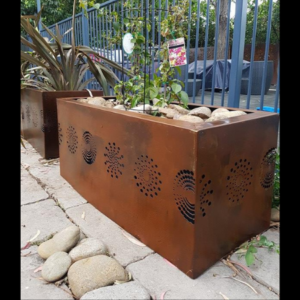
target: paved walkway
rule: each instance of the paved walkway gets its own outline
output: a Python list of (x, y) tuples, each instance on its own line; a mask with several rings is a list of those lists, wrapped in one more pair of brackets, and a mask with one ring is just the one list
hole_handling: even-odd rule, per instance
[[(135, 299), (279, 299), (279, 254), (261, 248), (256, 255), (258, 259), (254, 265), (249, 267), (255, 279), (249, 277), (239, 266), (235, 265), (240, 272), (237, 276), (233, 277), (235, 272), (230, 268), (220, 261), (196, 279), (192, 280), (151, 249), (134, 244), (124, 235), (124, 230), (96, 209), (83, 198), (59, 175), (59, 160), (45, 160), (26, 142), (26, 149), (21, 148), (21, 247), (25, 246), (27, 241), (39, 233), (32, 246), (21, 251), (21, 299), (74, 299), (71, 292), (65, 283), (58, 284), (46, 283), (41, 279), (41, 273), (37, 269), (45, 262), (37, 255), (37, 245), (72, 223), (79, 226), (84, 236), (98, 238), (102, 240), (108, 247), (109, 251), (133, 276), (135, 291), (139, 291), (137, 285), (145, 288), (148, 293), (148, 298), (143, 295), (137, 294)], [(126, 282), (121, 290), (119, 285), (97, 290), (83, 299), (134, 299), (126, 297), (126, 291), (133, 287)], [(269, 229), (265, 234), (269, 240), (279, 243), (279, 231), (275, 229)], [(245, 266), (244, 258), (240, 259), (234, 254), (231, 259)], [(121, 296), (115, 296), (120, 290)], [(104, 297), (103, 289), (107, 289)]]

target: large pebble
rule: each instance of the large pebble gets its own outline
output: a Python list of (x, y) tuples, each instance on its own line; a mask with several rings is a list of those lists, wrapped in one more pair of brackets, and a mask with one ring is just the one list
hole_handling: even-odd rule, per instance
[(183, 115), (185, 115), (189, 113), (189, 110), (186, 109), (178, 105), (172, 104), (171, 104), (167, 107), (173, 109), (174, 109), (179, 113)]
[(38, 248), (38, 253), (43, 259), (47, 259), (49, 257), (53, 254), (60, 251), (67, 252), (68, 252), (76, 245), (80, 238), (80, 228), (74, 225), (71, 225), (53, 236), (53, 238), (49, 240), (42, 243)]
[(165, 116), (170, 119), (173, 119), (176, 114), (178, 114), (178, 111), (174, 110), (176, 109), (166, 108), (161, 108), (160, 106), (159, 111), (159, 112)]
[(42, 268), (42, 272), (41, 274), (44, 280), (48, 281), (49, 282), (54, 282), (60, 279), (66, 274), (68, 270), (71, 265), (71, 257), (65, 252), (56, 252), (47, 259), (44, 264)]
[(101, 240), (94, 238), (88, 238), (81, 240), (79, 244), (74, 248), (71, 250), (69, 254), (72, 260), (72, 262), (75, 262), (82, 259), (98, 255), (106, 254), (108, 250), (106, 246)]
[(200, 124), (204, 122), (203, 119), (202, 119), (199, 117), (188, 115), (183, 115), (179, 117), (178, 120), (180, 120), (190, 122), (196, 124)]
[(197, 116), (203, 119), (206, 119), (210, 117), (211, 115), (211, 110), (207, 107), (199, 107), (194, 109), (193, 109), (187, 114), (190, 115)]
[(89, 99), (88, 97), (88, 102), (86, 103), (100, 106), (105, 106), (106, 102), (106, 100), (104, 98), (100, 97), (90, 97)]
[(80, 260), (76, 262), (69, 268), (68, 275), (69, 286), (77, 299), (81, 298), (84, 294), (95, 289), (113, 284), (116, 281), (125, 281), (125, 282), (129, 280), (129, 275), (127, 271), (114, 259), (104, 255), (98, 255), (92, 257)]
[(211, 117), (212, 117), (216, 114), (222, 112), (229, 112), (229, 110), (225, 108), (219, 108), (215, 109), (213, 112), (212, 110)]

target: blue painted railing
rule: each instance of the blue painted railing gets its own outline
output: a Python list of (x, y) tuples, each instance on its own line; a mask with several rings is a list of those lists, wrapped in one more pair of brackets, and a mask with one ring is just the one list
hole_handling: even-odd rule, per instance
[[(215, 33), (212, 77), (211, 82), (207, 79), (207, 75), (209, 66), (208, 62), (209, 32), (211, 24), (212, 11), (208, 8), (213, 1), (207, 0), (200, 0), (196, 3), (189, 0), (189, 17), (192, 12), (192, 3), (196, 4), (197, 19), (196, 24), (188, 24), (188, 37), (186, 41), (187, 57), (187, 66), (183, 68), (181, 78), (185, 84), (185, 92), (191, 91), (190, 102), (256, 109), (264, 109), (264, 103), (276, 111), (279, 107), (280, 85), (280, 63), (278, 59), (278, 68), (272, 72), (277, 72), (277, 84), (265, 95), (264, 91), (267, 83), (267, 72), (273, 4), (273, 0), (269, 0), (269, 6), (264, 60), (261, 78), (261, 95), (251, 95), (251, 90), (253, 85), (255, 49), (259, 2), (255, 0), (254, 18), (249, 75), (246, 79), (248, 84), (246, 95), (241, 95), (241, 84), (244, 52), (247, 5), (247, 0), (228, 0), (226, 32), (226, 43), (223, 64), (222, 90), (215, 91), (216, 70), (218, 61), (217, 57), (218, 45), (217, 40), (219, 28), (219, 17), (215, 22)], [(127, 68), (131, 67), (119, 44), (109, 47), (103, 34), (114, 33), (112, 22), (108, 22), (106, 16), (98, 17), (96, 9), (87, 9), (88, 17), (87, 19), (82, 12), (76, 15), (75, 22), (75, 45), (88, 45), (102, 55), (111, 59)], [(147, 35), (146, 39), (155, 43), (155, 48), (159, 50), (161, 45), (165, 38), (161, 39), (160, 30), (160, 22), (169, 13), (165, 9), (170, 1), (174, 5), (181, 2), (177, 0), (143, 0), (138, 2), (142, 5), (141, 10), (152, 5), (152, 9), (146, 11), (147, 17), (152, 23), (152, 30)], [(100, 8), (107, 8), (109, 13), (116, 11), (119, 15), (123, 25), (123, 17), (128, 16), (129, 12), (123, 10), (124, 0), (110, 0), (100, 5)], [(71, 17), (57, 23), (61, 34), (67, 32), (64, 36), (63, 41), (71, 44), (71, 34), (70, 30), (72, 21)], [(199, 41), (199, 30), (205, 30), (204, 45), (204, 53), (202, 61), (197, 60), (199, 50), (197, 45)], [(192, 48), (195, 48), (194, 73), (189, 72), (188, 67), (190, 60), (189, 54)], [(160, 57), (154, 59), (154, 50), (151, 54), (153, 63), (150, 69), (151, 77), (159, 65)], [(201, 89), (197, 90), (197, 82), (199, 82), (199, 74), (197, 74), (197, 66), (200, 62), (203, 66)], [(219, 16), (221, 0), (215, 0), (217, 16)], [(201, 13), (200, 4), (204, 1), (207, 5), (206, 13)], [(230, 67), (229, 88), (225, 86), (227, 74), (229, 70), (229, 62), (231, 63)], [(191, 40), (191, 31), (196, 28), (195, 44)], [(234, 20), (230, 19), (233, 8), (232, 2), (235, 2), (235, 15)], [(101, 88), (98, 84), (90, 83), (89, 88)], [(231, 61), (227, 58), (230, 51), (230, 44), (232, 44)], [(50, 38), (45, 30), (40, 31), (44, 37)], [(55, 32), (55, 24), (48, 28)], [(156, 2), (155, 15), (153, 6)], [(137, 13), (130, 11), (131, 16)], [(117, 74), (120, 79), (122, 74)], [(135, 8), (138, 1), (135, 1)], [(158, 20), (154, 17), (158, 15)]]

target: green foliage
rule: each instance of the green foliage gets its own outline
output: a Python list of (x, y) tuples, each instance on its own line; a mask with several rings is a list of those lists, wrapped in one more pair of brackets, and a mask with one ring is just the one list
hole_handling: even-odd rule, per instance
[[(104, 95), (108, 95), (108, 91), (109, 85), (113, 87), (118, 79), (114, 73), (108, 66), (109, 66), (123, 73), (122, 68), (117, 64), (101, 56), (90, 48), (86, 46), (75, 46), (75, 35), (72, 31), (72, 44), (70, 45), (62, 42), (63, 35), (60, 34), (58, 26), (56, 24), (56, 35), (43, 24), (43, 26), (51, 38), (50, 42), (46, 41), (41, 35), (36, 27), (41, 15), (40, 11), (37, 16), (21, 16), (21, 27), (31, 39), (31, 43), (21, 35), (21, 43), (33, 50), (32, 52), (21, 51), (21, 87), (34, 87), (39, 89), (51, 91), (58, 90), (81, 90), (85, 88), (87, 84), (93, 80), (97, 80), (103, 89)], [(83, 82), (84, 76), (89, 69), (95, 77)], [(30, 22), (29, 19), (33, 19), (33, 26)], [(92, 55), (96, 58), (94, 60), (89, 57)], [(129, 77), (133, 74), (126, 72)], [(74, 24), (74, 14), (73, 16), (72, 24)]]
[(240, 246), (238, 251), (235, 252), (240, 256), (245, 256), (245, 260), (247, 265), (248, 266), (252, 265), (255, 261), (256, 258), (255, 253), (257, 253), (257, 248), (267, 248), (271, 251), (276, 251), (276, 253), (280, 254), (279, 245), (274, 243), (273, 241), (269, 241), (264, 235), (261, 235), (256, 237), (251, 240), (244, 243)]
[(272, 207), (276, 208), (279, 206), (280, 202), (280, 156), (279, 147), (276, 152), (275, 167), (274, 175), (274, 179), (273, 194)]
[[(159, 68), (155, 71), (160, 73), (160, 77), (154, 74), (154, 79), (150, 80), (149, 75), (145, 73), (145, 67), (150, 67), (151, 61), (151, 56), (148, 50), (150, 46), (154, 46), (152, 40), (146, 42), (145, 35), (151, 31), (151, 16), (146, 19), (141, 10), (141, 2), (137, 2), (137, 9), (135, 1), (128, 1), (124, 3), (125, 14), (123, 21), (123, 28), (120, 17), (116, 12), (109, 13), (108, 8), (98, 8), (98, 17), (104, 17), (113, 24), (112, 29), (105, 34), (108, 47), (115, 45), (121, 45), (121, 40), (125, 33), (131, 33), (133, 37), (132, 41), (134, 45), (132, 54), (128, 55), (132, 66), (130, 71), (135, 75), (125, 82), (121, 81), (115, 86), (115, 91), (117, 99), (121, 102), (130, 103), (131, 108), (140, 103), (147, 103), (154, 98), (160, 100), (157, 105), (161, 105), (173, 101), (177, 101), (187, 107), (188, 99), (188, 95), (183, 91), (184, 83), (174, 78), (175, 74), (175, 68), (171, 68), (168, 56), (168, 46), (166, 42), (161, 45), (161, 49), (156, 53), (155, 57), (161, 62)], [(187, 37), (187, 31), (185, 29), (192, 20), (189, 20), (188, 13), (188, 0), (184, 0), (178, 5), (174, 6), (170, 3), (168, 7), (169, 11), (168, 16), (164, 17), (161, 22), (161, 34), (167, 40), (180, 37)], [(155, 12), (156, 24), (158, 24), (159, 13), (150, 6), (149, 13)], [(95, 7), (94, 0), (89, 3), (85, 0), (79, 0), (83, 6), (89, 4)]]

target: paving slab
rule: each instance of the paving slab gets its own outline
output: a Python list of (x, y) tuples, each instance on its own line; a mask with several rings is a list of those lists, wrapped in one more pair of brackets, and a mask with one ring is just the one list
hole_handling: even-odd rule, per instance
[(47, 193), (45, 191), (37, 182), (37, 181), (30, 176), (23, 166), (21, 166), (21, 205), (32, 203), (43, 200), (47, 199), (49, 197)]
[(21, 247), (25, 246), (28, 240), (35, 236), (39, 229), (41, 234), (33, 241), (36, 242), (41, 242), (45, 240), (50, 236), (71, 225), (72, 224), (60, 207), (56, 205), (55, 201), (52, 199), (51, 199), (31, 204), (21, 206)]
[[(45, 262), (36, 252), (37, 250), (37, 246), (33, 246), (26, 250), (28, 254), (29, 251), (36, 254), (29, 255), (25, 257), (21, 257), (21, 299), (74, 299), (70, 291), (67, 286), (63, 283), (59, 288), (54, 284), (49, 284), (41, 279), (41, 272), (33, 272)], [(21, 252), (25, 253), (25, 250)]]
[(45, 190), (51, 197), (57, 201), (64, 210), (68, 208), (80, 205), (87, 202), (80, 194), (76, 192), (73, 188), (64, 178), (60, 176), (60, 170), (59, 161), (56, 162), (56, 164), (51, 164), (45, 165), (46, 160), (42, 159), (42, 157), (37, 153), (35, 151), (29, 143), (25, 143), (27, 148), (25, 152), (21, 152), (21, 156), (22, 166), (26, 168), (31, 175), (38, 180)]
[(163, 293), (165, 299), (224, 299), (220, 292), (230, 299), (280, 299), (277, 295), (269, 290), (265, 287), (250, 279), (239, 278), (239, 280), (245, 281), (260, 293), (256, 294), (246, 285), (225, 276), (232, 276), (233, 271), (221, 262), (218, 262), (196, 279), (190, 278), (158, 254), (153, 254), (148, 256), (143, 260), (129, 265), (126, 270), (130, 272), (135, 280), (140, 282), (149, 292), (152, 298), (160, 299)]
[[(76, 207), (67, 209), (66, 213), (73, 221), (73, 222), (79, 226), (86, 236), (101, 239), (107, 246), (111, 255), (124, 267), (131, 263), (142, 259), (148, 255), (155, 252), (147, 246), (141, 247), (131, 242), (128, 238), (123, 235), (124, 230), (114, 222), (107, 217), (90, 204), (88, 203)], [(84, 211), (85, 217), (83, 220), (82, 215)]]
[(126, 299), (150, 300), (150, 296), (148, 292), (142, 285), (135, 281), (130, 282), (116, 285), (105, 287), (100, 288), (89, 292), (83, 295), (79, 300), (93, 300), (91, 299), (100, 300), (109, 300)]
[[(253, 264), (248, 267), (255, 276), (260, 280), (266, 283), (270, 287), (276, 291), (279, 291), (279, 261), (280, 257), (279, 254), (272, 250), (271, 251), (265, 248), (257, 248), (258, 251), (255, 255), (257, 258)], [(271, 229), (262, 234), (269, 240), (275, 242), (277, 245), (279, 242), (279, 231)], [(243, 265), (247, 265), (243, 256), (240, 260), (238, 254), (234, 254), (231, 259), (243, 264)]]

